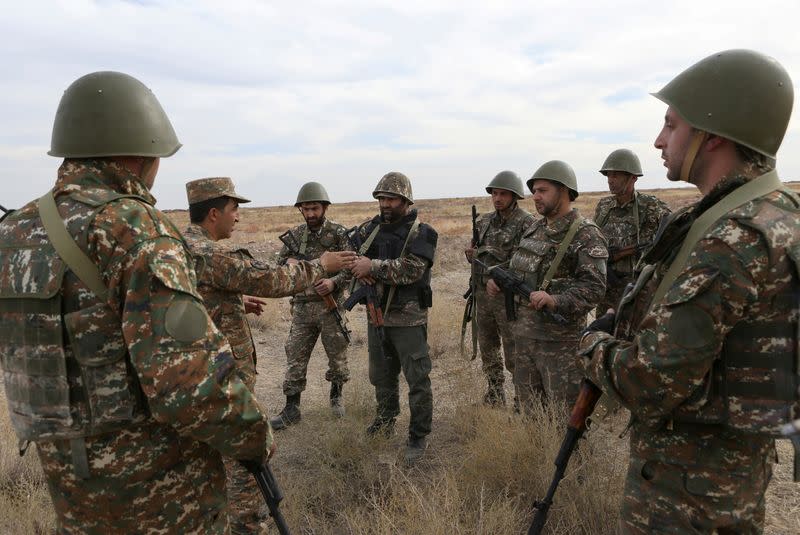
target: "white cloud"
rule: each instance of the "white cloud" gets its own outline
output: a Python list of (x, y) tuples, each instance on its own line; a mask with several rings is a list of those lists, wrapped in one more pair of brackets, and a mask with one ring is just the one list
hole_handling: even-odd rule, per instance
[[(582, 189), (603, 189), (605, 180), (596, 171), (609, 151), (624, 145), (638, 151), (645, 168), (644, 187), (668, 186), (658, 153), (652, 146), (665, 106), (648, 95), (690, 64), (716, 51), (731, 48), (755, 48), (776, 57), (799, 80), (800, 48), (793, 37), (800, 7), (790, 2), (761, 2), (755, 9), (751, 2), (674, 2), (658, 7), (630, 1), (607, 6), (599, 2), (398, 2), (378, 1), (269, 3), (236, 1), (132, 2), (42, 2), (16, 4), (0, 21), (0, 44), (4, 50), (5, 76), (0, 82), (0, 111), (5, 129), (0, 133), (0, 164), (16, 186), (3, 194), (0, 204), (18, 206), (51, 186), (58, 161), (46, 156), (53, 116), (61, 92), (79, 75), (108, 68), (133, 74), (152, 87), (169, 114), (184, 147), (172, 160), (164, 161), (154, 191), (162, 208), (184, 207), (184, 181), (203, 176), (230, 175), (257, 205), (293, 202), (298, 187), (310, 178), (324, 182), (334, 200), (367, 200), (378, 178), (388, 170), (402, 170), (411, 177), (418, 197), (478, 195), (497, 170), (510, 168), (527, 177), (545, 160), (561, 158), (575, 166)], [(786, 179), (800, 178), (800, 130), (793, 120), (779, 156), (779, 168)]]

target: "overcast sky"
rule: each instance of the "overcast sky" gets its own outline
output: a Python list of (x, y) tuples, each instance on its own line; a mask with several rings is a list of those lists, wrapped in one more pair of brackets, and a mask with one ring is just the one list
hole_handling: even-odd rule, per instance
[[(209, 176), (232, 176), (240, 193), (253, 199), (256, 206), (293, 203), (299, 186), (312, 179), (325, 183), (333, 202), (368, 200), (378, 178), (392, 169), (409, 175), (417, 198), (482, 195), (487, 182), (500, 170), (513, 169), (526, 180), (542, 162), (562, 158), (575, 168), (582, 191), (601, 190), (607, 185), (597, 170), (610, 150), (626, 146), (639, 154), (645, 173), (639, 187), (668, 187), (659, 153), (651, 145), (661, 126), (666, 105), (650, 96), (680, 71), (713, 52), (731, 48), (752, 48), (776, 57), (796, 80), (800, 80), (799, 1), (584, 2), (544, 1), (499, 2), (329, 1), (261, 2), (227, 1), (29, 1), (6, 5), (0, 18), (0, 44), (3, 66), (0, 82), (0, 163), (5, 183), (0, 204), (17, 207), (51, 187), (59, 161), (47, 155), (54, 113), (63, 90), (77, 77), (96, 70), (119, 70), (139, 78), (156, 93), (184, 146), (173, 158), (163, 160), (154, 190), (160, 208), (184, 208), (186, 180)], [(800, 129), (796, 112), (777, 158), (783, 179), (800, 179)]]

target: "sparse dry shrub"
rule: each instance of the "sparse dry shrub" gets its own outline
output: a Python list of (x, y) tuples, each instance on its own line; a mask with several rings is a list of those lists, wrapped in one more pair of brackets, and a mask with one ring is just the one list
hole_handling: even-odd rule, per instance
[(0, 381), (0, 533), (16, 534), (31, 533), (51, 533), (55, 528), (55, 517), (36, 451), (35, 445), (31, 445), (23, 457), (19, 456), (16, 437), (6, 409), (5, 394), (2, 381)]

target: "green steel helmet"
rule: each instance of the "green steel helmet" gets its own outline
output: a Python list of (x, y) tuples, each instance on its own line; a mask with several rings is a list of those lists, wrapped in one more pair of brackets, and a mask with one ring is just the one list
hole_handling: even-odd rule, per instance
[(398, 172), (389, 172), (381, 178), (372, 194), (376, 199), (383, 193), (402, 197), (411, 204), (414, 204), (411, 182), (407, 176)]
[(106, 71), (92, 73), (79, 78), (68, 87), (62, 96), (54, 121), (49, 155), (63, 157), (141, 156), (146, 157), (167, 157), (173, 155), (181, 146), (167, 116), (152, 91), (135, 78), (119, 72)]
[(521, 178), (514, 172), (506, 170), (497, 174), (487, 186), (486, 189), (487, 193), (491, 194), (493, 189), (501, 189), (509, 191), (515, 194), (518, 199), (524, 199), (524, 187)]
[(643, 175), (640, 161), (636, 154), (630, 150), (622, 148), (615, 150), (609, 154), (599, 172), (606, 176), (609, 171), (618, 171), (625, 172), (638, 177)]
[(694, 128), (724, 137), (771, 158), (775, 158), (787, 128), (793, 105), (793, 85), (787, 72), (775, 59), (754, 51), (738, 49), (719, 52), (700, 61), (681, 73), (659, 91), (653, 95), (673, 108)]
[(534, 173), (532, 177), (527, 182), (528, 188), (532, 191), (533, 182), (538, 179), (545, 179), (562, 184), (568, 188), (573, 194), (573, 199), (578, 197), (577, 181), (575, 173), (571, 166), (565, 162), (560, 160), (553, 160), (545, 163), (538, 169)]
[(297, 199), (294, 205), (296, 207), (305, 202), (319, 202), (325, 205), (331, 204), (327, 191), (321, 183), (312, 181), (304, 184), (300, 189), (297, 196)]

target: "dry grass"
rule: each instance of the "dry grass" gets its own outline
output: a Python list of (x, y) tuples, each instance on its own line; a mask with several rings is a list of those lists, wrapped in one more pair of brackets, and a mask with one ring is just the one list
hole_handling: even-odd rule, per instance
[[(429, 318), (429, 341), (433, 362), (434, 430), (427, 456), (412, 470), (402, 465), (403, 433), (391, 439), (367, 439), (363, 432), (374, 412), (373, 390), (367, 381), (364, 314), (360, 306), (348, 315), (353, 334), (349, 360), (352, 377), (345, 390), (347, 417), (333, 421), (327, 407), (327, 384), (323, 380), (326, 359), (320, 347), (316, 347), (309, 370), (308, 387), (303, 396), (303, 422), (277, 435), (279, 449), (273, 465), (286, 494), (284, 511), (296, 534), (482, 534), (521, 533), (530, 520), (531, 501), (544, 495), (553, 471), (553, 462), (562, 437), (564, 417), (544, 408), (529, 419), (517, 417), (507, 410), (489, 410), (479, 404), (485, 387), (479, 363), (466, 361), (457, 353), (464, 292), (468, 274), (462, 251), (469, 237), (469, 205), (476, 204), (480, 212), (492, 209), (487, 197), (466, 199), (422, 200), (416, 203), (423, 219), (439, 231), (440, 239), (433, 281), (435, 303)], [(548, 534), (614, 534), (627, 458), (627, 440), (618, 438), (625, 419), (621, 417), (595, 430), (574, 457), (550, 514)], [(4, 407), (0, 400), (0, 533), (52, 532), (54, 517), (34, 450), (20, 459)], [(269, 300), (265, 314), (251, 320), (259, 352), (257, 396), (274, 414), (284, 404), (280, 386), (285, 368), (283, 346), (290, 319), (288, 300)], [(800, 533), (800, 486), (791, 482), (791, 447), (787, 441), (779, 441), (780, 460), (767, 496), (767, 534)], [(293, 207), (244, 208), (234, 242), (267, 259), (278, 249), (277, 234), (302, 220)], [(351, 227), (375, 214), (375, 202), (331, 206), (329, 217)], [(659, 190), (658, 194), (675, 208), (697, 198), (694, 190)], [(582, 194), (576, 203), (584, 214), (591, 215), (599, 194)], [(170, 212), (179, 227), (187, 225), (187, 212)], [(404, 401), (398, 431), (407, 425), (407, 407)]]

